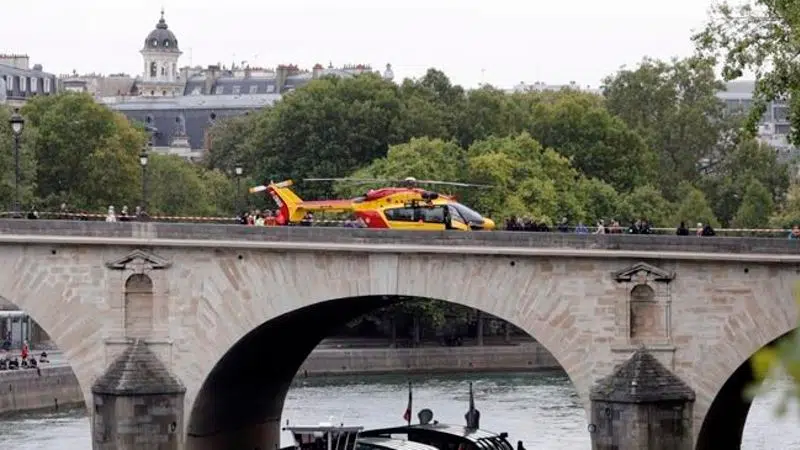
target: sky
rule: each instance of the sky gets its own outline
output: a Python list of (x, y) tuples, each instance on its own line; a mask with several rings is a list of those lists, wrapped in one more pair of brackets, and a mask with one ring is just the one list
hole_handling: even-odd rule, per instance
[(294, 64), (310, 69), (315, 64), (369, 64), (382, 71), (391, 62), (396, 78), (421, 77), (430, 66), (444, 71), (454, 83), (472, 88), (484, 82), (507, 89), (521, 82), (569, 83), (594, 86), (624, 65), (634, 66), (645, 56), (665, 59), (690, 55), (693, 48), (689, 37), (705, 23), (712, 0), (673, 0), (669, 2), (649, 0), (551, 0), (547, 1), (499, 0), (308, 0), (279, 1), (249, 0), (82, 0), (76, 3), (59, 0), (38, 0), (33, 3), (1, 8), (0, 53), (24, 53), (50, 73), (141, 73), (141, 51), (146, 35), (156, 26), (162, 6), (170, 29), (176, 34), (182, 54), (180, 65), (204, 65), (247, 61), (250, 66), (273, 67), (279, 64)]

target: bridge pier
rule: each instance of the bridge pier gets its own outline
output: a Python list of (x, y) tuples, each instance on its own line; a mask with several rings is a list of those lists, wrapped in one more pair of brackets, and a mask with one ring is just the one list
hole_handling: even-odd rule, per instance
[(644, 349), (640, 349), (609, 376), (600, 380), (591, 390), (591, 422), (589, 426), (593, 450), (693, 450), (692, 418), (695, 395), (693, 390)]
[(137, 450), (145, 448), (155, 450), (183, 450), (183, 416), (185, 388), (170, 372), (141, 339), (135, 339), (92, 386), (94, 409), (92, 413), (93, 423), (93, 450)]

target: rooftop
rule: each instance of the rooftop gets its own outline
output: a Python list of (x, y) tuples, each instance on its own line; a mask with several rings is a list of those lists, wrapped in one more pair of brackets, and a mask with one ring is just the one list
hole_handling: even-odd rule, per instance
[(620, 366), (610, 375), (598, 381), (592, 389), (590, 397), (593, 400), (609, 401), (623, 403), (649, 403), (667, 400), (687, 400), (692, 401), (696, 398), (694, 391), (683, 381), (666, 368), (651, 354), (642, 348), (634, 353), (632, 357)]
[(177, 378), (173, 376), (165, 366), (147, 346), (143, 340), (137, 339), (134, 343), (128, 346), (118, 358), (114, 361), (106, 372), (92, 386), (92, 393), (121, 396), (142, 395), (179, 394), (185, 392), (185, 388)]
[(240, 94), (236, 95), (193, 95), (162, 98), (164, 97), (111, 97), (101, 98), (100, 101), (115, 110), (122, 111), (146, 111), (188, 109), (212, 109), (216, 108), (233, 109), (250, 109), (270, 106), (281, 98), (281, 94)]

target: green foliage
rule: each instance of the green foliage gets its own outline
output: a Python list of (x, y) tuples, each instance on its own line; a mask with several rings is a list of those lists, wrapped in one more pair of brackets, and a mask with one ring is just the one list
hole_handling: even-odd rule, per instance
[(149, 211), (151, 215), (185, 216), (231, 216), (234, 212), (234, 204), (236, 197), (233, 181), (217, 170), (206, 170), (177, 156), (151, 155), (148, 166), (149, 204)]
[(725, 80), (739, 79), (745, 72), (755, 73), (756, 87), (753, 97), (753, 106), (748, 115), (747, 130), (754, 135), (769, 102), (790, 97), (790, 118), (793, 126), (792, 141), (796, 144), (800, 142), (800, 68), (797, 64), (797, 56), (800, 52), (800, 41), (797, 37), (800, 30), (800, 5), (793, 1), (777, 0), (746, 0), (735, 6), (726, 1), (713, 5), (709, 22), (703, 31), (696, 34), (693, 39), (700, 54), (722, 59), (722, 74)]
[(644, 185), (636, 188), (631, 192), (624, 196), (623, 206), (627, 214), (625, 218), (627, 221), (634, 222), (639, 219), (646, 219), (654, 227), (667, 228), (678, 224), (673, 222), (674, 217), (674, 205), (667, 201), (655, 187), (651, 185)]
[[(792, 382), (789, 392), (785, 392), (777, 408), (778, 415), (783, 415), (787, 410), (788, 402), (792, 400), (796, 401), (800, 400), (800, 335), (796, 329), (759, 351), (749, 360), (754, 377), (754, 383), (747, 388), (746, 394), (751, 400), (761, 393), (767, 392), (772, 389), (776, 380), (781, 375), (788, 376)], [(794, 296), (798, 307), (800, 307), (800, 297), (796, 284)]]
[(210, 142), (209, 150), (204, 157), (204, 165), (211, 169), (218, 169), (228, 172), (232, 172), (237, 164), (242, 164), (243, 169), (249, 172), (255, 169), (253, 164), (254, 160), (252, 149), (246, 145), (245, 138), (253, 133), (258, 125), (257, 121), (251, 119), (249, 115), (242, 115), (219, 120), (208, 132), (208, 138)]
[[(365, 74), (357, 77), (347, 79), (332, 77), (313, 81), (305, 87), (287, 95), (273, 107), (252, 115), (257, 123), (244, 145), (252, 150), (253, 160), (246, 162), (247, 167), (253, 166), (262, 177), (300, 179), (313, 176), (322, 177), (346, 176), (369, 161), (385, 156), (395, 124), (400, 114), (400, 99), (395, 85), (373, 74)], [(303, 193), (308, 195), (311, 189), (303, 186)], [(315, 194), (329, 192), (325, 187)]]
[(795, 225), (800, 225), (800, 184), (794, 184), (790, 186), (786, 195), (786, 199), (782, 209), (775, 213), (770, 219), (770, 223), (773, 227), (784, 228), (790, 228)]
[(739, 208), (749, 183), (754, 179), (766, 188), (770, 195), (770, 205), (780, 202), (788, 187), (789, 182), (788, 165), (777, 162), (774, 149), (768, 145), (753, 139), (743, 140), (714, 170), (699, 183), (704, 191), (716, 215), (724, 226), (730, 225), (736, 212)]
[(741, 203), (733, 222), (736, 227), (741, 228), (762, 228), (767, 226), (773, 209), (772, 196), (768, 190), (757, 180), (753, 179), (748, 185), (746, 189)]
[(669, 200), (678, 200), (677, 187), (681, 181), (697, 182), (704, 168), (726, 153), (730, 144), (729, 139), (723, 139), (736, 124), (725, 118), (723, 104), (715, 95), (725, 87), (716, 77), (711, 59), (695, 58), (666, 62), (645, 58), (635, 70), (624, 68), (604, 80), (604, 94), (608, 110), (620, 118), (632, 129), (639, 133), (656, 153), (658, 160), (657, 186)]
[(678, 189), (678, 194), (681, 199), (678, 203), (673, 221), (673, 223), (677, 223), (684, 222), (689, 229), (696, 223), (709, 224), (713, 227), (718, 227), (719, 223), (707, 201), (705, 196), (702, 191), (694, 187), (689, 182), (682, 182)]
[[(9, 122), (12, 112), (10, 108), (0, 107), (0, 208), (11, 211), (15, 198), (15, 171), (14, 138)], [(20, 179), (21, 209), (27, 209), (33, 203), (34, 197), (36, 162), (32, 144), (36, 138), (36, 132), (35, 128), (28, 126), (23, 129), (23, 133), (20, 137)]]
[[(528, 112), (528, 122), (525, 129), (545, 147), (552, 148), (571, 160), (574, 166), (588, 176), (602, 179), (621, 191), (629, 191), (637, 186), (645, 184), (656, 176), (656, 156), (641, 137), (634, 132), (621, 120), (610, 113), (601, 103), (596, 95), (570, 91), (563, 91), (554, 96), (551, 92), (546, 95), (534, 93), (527, 95), (545, 97), (536, 101), (526, 101), (533, 106)], [(516, 96), (517, 101), (525, 100), (523, 96)]]
[(76, 208), (96, 211), (113, 204), (118, 204), (135, 199), (140, 181), (138, 156), (145, 142), (145, 134), (122, 116), (95, 102), (89, 95), (66, 93), (53, 96), (42, 96), (32, 99), (22, 110), (28, 125), (36, 129), (35, 136), (30, 144), (36, 159), (36, 193), (39, 198), (48, 199), (58, 198)]

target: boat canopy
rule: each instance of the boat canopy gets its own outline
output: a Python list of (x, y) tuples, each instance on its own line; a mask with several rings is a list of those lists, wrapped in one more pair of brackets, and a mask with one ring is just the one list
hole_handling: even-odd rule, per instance
[(407, 435), (409, 440), (426, 443), (433, 443), (437, 441), (452, 441), (472, 444), (480, 450), (514, 450), (513, 446), (508, 442), (506, 433), (497, 434), (490, 431), (437, 423), (433, 423), (363, 431), (360, 439), (371, 437), (388, 437), (398, 435)]
[(382, 437), (359, 437), (358, 444), (359, 450), (363, 449), (366, 450), (437, 450), (437, 448), (429, 445), (402, 439), (394, 439)]

